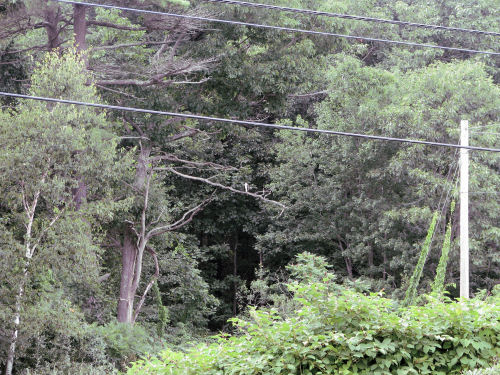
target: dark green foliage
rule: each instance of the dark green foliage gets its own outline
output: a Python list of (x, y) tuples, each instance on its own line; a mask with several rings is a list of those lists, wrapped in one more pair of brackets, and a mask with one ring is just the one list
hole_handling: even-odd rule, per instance
[(160, 338), (163, 334), (166, 326), (169, 322), (168, 313), (168, 309), (163, 305), (160, 291), (158, 287), (158, 283), (156, 281), (153, 285), (152, 290), (157, 307), (158, 311), (157, 333)]
[(142, 326), (116, 322), (112, 322), (102, 326), (96, 326), (93, 329), (97, 337), (101, 338), (105, 344), (105, 349), (109, 359), (113, 364), (122, 366), (144, 354), (154, 351), (153, 342), (153, 338), (149, 332)]
[(220, 336), (218, 343), (199, 346), (185, 353), (168, 350), (162, 352), (160, 357), (149, 357), (134, 364), (129, 371), (129, 375), (181, 374), (212, 375), (233, 374), (238, 375), (295, 374), (459, 374), (462, 370), (486, 367), (497, 359), (500, 354), (500, 307), (497, 295), (485, 301), (470, 300), (445, 304), (429, 296), (425, 305), (417, 307), (398, 308), (394, 302), (377, 294), (366, 295), (347, 288), (332, 288), (330, 274), (325, 274), (323, 281), (298, 282), (288, 285), (294, 294), (293, 302), (297, 304), (296, 310), (287, 317), (280, 316), (274, 309), (251, 309), (251, 320), (233, 319), (240, 335), (232, 337)]
[[(204, 342), (211, 331), (234, 330), (226, 320), (234, 315), (248, 317), (247, 305), (276, 309), (276, 317), (255, 312), (258, 322), (298, 320), (297, 336), (310, 334), (317, 342), (330, 343), (326, 323), (317, 327), (296, 313), (309, 302), (319, 308), (313, 286), (304, 293), (304, 301), (286, 286), (322, 285), (326, 306), (334, 301), (350, 311), (359, 301), (373, 311), (375, 324), (380, 304), (398, 305), (412, 271), (411, 298), (432, 286), (436, 300), (442, 297), (445, 283), (457, 282), (458, 257), (453, 246), (458, 233), (456, 214), (450, 216), (446, 234), (437, 227), (434, 243), (443, 242), (442, 254), (430, 251), (424, 265), (419, 258), (433, 212), (440, 209), (440, 196), (453, 188), (456, 153), (447, 149), (255, 129), (211, 122), (179, 121), (164, 117), (1, 98), (0, 136), (0, 373), (12, 330), (15, 296), (22, 279), (25, 222), (19, 187), (22, 179), (26, 188), (48, 164), (48, 175), (33, 227), (34, 236), (40, 234), (65, 202), (70, 204), (78, 176), (86, 176), (88, 199), (78, 212), (67, 212), (44, 235), (29, 269), (14, 372), (21, 373), (28, 368), (39, 374), (105, 373), (161, 346), (183, 351), (189, 341)], [(99, 8), (87, 9), (88, 74), (82, 74), (86, 67), (73, 53), (65, 54), (73, 39), (73, 6), (45, 0), (0, 0), (0, 89), (103, 103), (336, 130), (458, 143), (458, 122), (466, 117), (472, 125), (471, 144), (498, 148), (497, 126), (500, 120), (499, 59), (494, 57), (258, 29), (148, 16)], [(146, 223), (174, 222), (212, 193), (215, 199), (184, 228), (149, 240), (135, 304), (157, 271), (149, 250), (157, 253), (160, 273), (131, 330), (115, 323), (122, 263), (123, 231), (140, 222), (144, 191), (133, 182), (136, 166), (127, 159), (137, 158), (141, 147), (152, 149), (146, 167), (170, 167), (238, 189), (265, 193), (289, 207), (281, 216), (259, 201), (158, 170), (153, 172)], [(262, 10), (195, 0), (137, 0), (117, 3), (143, 8), (358, 35), (498, 51), (500, 38)], [(265, 0), (270, 4), (487, 30), (498, 29), (497, 0), (376, 0)], [(471, 287), (489, 294), (500, 279), (500, 200), (500, 155), (471, 152)], [(272, 347), (263, 335), (269, 331), (286, 344), (276, 346), (275, 363), (298, 348), (308, 351), (306, 340), (296, 342), (273, 326), (255, 338), (256, 345)], [(426, 332), (387, 325), (381, 332), (403, 348), (405, 339), (423, 343)], [(345, 358), (373, 365), (362, 350), (331, 341)], [(356, 335), (374, 326), (362, 311), (363, 327), (355, 320), (347, 335)], [(45, 45), (55, 43), (46, 33), (55, 29), (60, 49), (45, 60)], [(409, 350), (416, 366), (429, 362), (428, 354)], [(255, 355), (253, 344), (240, 337), (244, 353)], [(392, 302), (365, 293), (384, 289)], [(303, 251), (324, 255), (325, 259), (304, 253), (287, 269), (286, 265)], [(421, 312), (434, 320), (428, 306), (442, 307), (434, 300)], [(419, 322), (417, 310), (407, 309), (408, 316)], [(242, 361), (240, 372), (257, 364)], [(169, 353), (180, 361), (195, 357)], [(173, 142), (173, 135), (192, 134)]]

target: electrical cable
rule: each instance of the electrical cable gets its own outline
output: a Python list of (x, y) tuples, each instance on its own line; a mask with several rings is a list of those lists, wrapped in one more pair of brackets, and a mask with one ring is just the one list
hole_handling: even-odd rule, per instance
[(92, 3), (70, 0), (51, 0), (56, 2), (70, 4), (78, 4), (80, 5), (127, 11), (145, 14), (150, 14), (188, 19), (245, 26), (290, 32), (295, 32), (315, 35), (330, 36), (349, 39), (355, 39), (359, 41), (369, 41), (416, 47), (430, 48), (455, 51), (459, 52), (479, 54), (494, 55), (500, 56), (500, 52), (467, 49), (463, 48), (418, 43), (360, 36), (310, 30), (270, 25), (260, 24), (246, 22), (212, 18), (156, 11), (147, 10), (117, 6)]
[[(455, 160), (448, 172), (444, 186), (443, 190), (440, 196), (438, 206), (437, 205), (439, 214), (437, 223), (434, 231), (431, 237), (430, 247), (432, 247), (434, 239), (435, 234), (437, 231), (442, 218), (444, 215), (446, 218), (445, 211), (448, 200), (452, 191), (456, 189), (458, 182), (457, 178), (454, 188), (452, 182), (454, 181), (459, 169), (459, 161)], [(456, 159), (458, 153), (457, 149), (453, 157)], [(453, 186), (446, 188), (447, 184), (451, 182)], [(443, 202), (442, 201), (443, 195), (446, 190), (446, 196)], [(441, 202), (443, 203), (441, 209)]]
[(492, 132), (473, 131), (470, 131), (471, 135), (477, 135), (475, 134), (479, 135), (483, 134), (492, 135), (500, 135), (500, 133)]
[(324, 134), (353, 137), (365, 139), (386, 141), (446, 147), (457, 149), (463, 149), (492, 152), (500, 152), (500, 149), (471, 146), (465, 146), (457, 144), (453, 144), (418, 140), (354, 133), (322, 129), (304, 128), (251, 121), (223, 118), (181, 113), (120, 106), (101, 104), (62, 99), (26, 95), (4, 92), (0, 92), (0, 96), (14, 97), (33, 100), (93, 107), (99, 108), (160, 115), (164, 115), (174, 117), (213, 121), (227, 123), (285, 130), (299, 131), (303, 132)]
[(500, 123), (496, 124), (490, 124), (477, 126), (471, 127), (468, 128), (470, 129), (482, 129), (490, 127), (500, 127)]
[(219, 3), (242, 6), (259, 8), (290, 12), (336, 18), (348, 19), (371, 22), (391, 24), (406, 26), (440, 30), (461, 32), (495, 36), (500, 36), (500, 32), (487, 31), (479, 30), (428, 24), (410, 22), (404, 21), (384, 19), (371, 17), (345, 14), (336, 13), (306, 9), (295, 8), (266, 4), (232, 0), (202, 0), (206, 2)]

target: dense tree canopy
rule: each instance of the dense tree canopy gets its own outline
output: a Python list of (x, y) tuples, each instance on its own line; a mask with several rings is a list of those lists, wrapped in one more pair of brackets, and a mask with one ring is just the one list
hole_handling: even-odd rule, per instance
[[(419, 293), (430, 292), (437, 267), (442, 287), (452, 298), (458, 297), (459, 204), (457, 191), (458, 153), (454, 149), (265, 129), (144, 114), (0, 97), (0, 191), (0, 370), (20, 374), (27, 370), (108, 373), (166, 345), (182, 349), (191, 340), (203, 340), (216, 330), (233, 330), (227, 319), (247, 314), (249, 304), (289, 310), (290, 291), (283, 285), (294, 272), (284, 267), (304, 250), (324, 257), (344, 284), (362, 293), (383, 291), (396, 301), (403, 299), (436, 211), (438, 216), (421, 276), (414, 284)], [(458, 144), (460, 120), (470, 120), (470, 144), (498, 148), (498, 125), (500, 121), (500, 60), (498, 56), (288, 32), (41, 0), (6, 0), (0, 3), (0, 91), (315, 128)], [(294, 13), (197, 0), (117, 0), (103, 3), (156, 11), (496, 52), (500, 50), (499, 36)], [(491, 293), (500, 278), (500, 154), (470, 151), (471, 294)], [(498, 5), (496, 0), (452, 1), (267, 0), (261, 3), (347, 14), (498, 32)], [(449, 260), (438, 267), (442, 248), (449, 247)]]

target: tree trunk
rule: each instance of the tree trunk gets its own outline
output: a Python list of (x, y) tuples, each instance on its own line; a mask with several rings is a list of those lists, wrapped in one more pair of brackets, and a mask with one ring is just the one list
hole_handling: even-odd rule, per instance
[(18, 332), (20, 323), (21, 305), (24, 294), (24, 289), (27, 282), (29, 264), (29, 260), (27, 260), (24, 268), (23, 275), (21, 280), (16, 298), (15, 310), (14, 315), (14, 327), (12, 335), (7, 358), (5, 375), (11, 375), (12, 373), (18, 336)]
[(58, 48), (60, 44), (58, 25), (60, 20), (60, 11), (59, 7), (48, 6), (45, 13), (45, 18), (46, 24), (45, 26), (47, 34), (48, 42), (47, 47), (51, 50)]
[(123, 238), (122, 251), (122, 268), (120, 284), (120, 292), (118, 305), (117, 318), (119, 322), (128, 323), (132, 323), (134, 302), (135, 291), (133, 287), (134, 274), (137, 251), (136, 244), (134, 240), (134, 235), (129, 228), (126, 228)]
[(78, 177), (78, 187), (74, 188), (72, 194), (73, 192), (73, 201), (75, 205), (75, 209), (77, 212), (80, 208), (83, 202), (86, 201), (87, 197), (87, 187), (85, 182), (82, 177)]
[(368, 251), (368, 265), (370, 269), (373, 268), (374, 264), (374, 254), (373, 249), (370, 245), (370, 247)]
[[(347, 273), (349, 278), (352, 279), (353, 279), (352, 263), (352, 259), (348, 256), (346, 251), (346, 247), (344, 247), (344, 241), (340, 238), (338, 238), (338, 243), (345, 261)], [(347, 248), (349, 247), (348, 245)]]
[(236, 316), (237, 312), (237, 274), (238, 270), (237, 261), (237, 254), (238, 240), (238, 236), (239, 235), (235, 234), (235, 238), (233, 250), (233, 303), (233, 315)]
[(349, 278), (352, 279), (353, 279), (353, 275), (352, 262), (351, 258), (347, 256), (344, 257), (345, 260), (346, 268), (348, 275)]
[[(118, 322), (128, 323), (132, 324), (134, 321), (134, 299), (140, 280), (142, 269), (142, 258), (146, 243), (143, 231), (138, 245), (137, 236), (130, 227), (126, 227), (124, 231), (121, 252), (122, 250), (122, 268), (120, 284), (120, 293), (118, 305), (117, 316)], [(137, 164), (134, 186), (139, 192), (144, 192), (146, 185), (146, 180), (148, 173), (148, 164), (151, 151), (151, 147), (141, 144), (141, 149)]]
[(81, 52), (86, 50), (86, 34), (87, 30), (86, 17), (86, 7), (82, 5), (74, 4), (74, 24), (75, 46), (77, 51)]

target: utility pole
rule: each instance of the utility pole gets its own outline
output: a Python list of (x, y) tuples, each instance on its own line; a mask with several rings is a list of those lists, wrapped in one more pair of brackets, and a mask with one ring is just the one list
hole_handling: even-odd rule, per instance
[[(469, 298), (469, 201), (468, 197), (469, 193), (469, 150), (462, 148), (460, 150), (460, 297)], [(469, 122), (466, 120), (461, 120), (461, 139), (460, 146), (469, 146)]]

